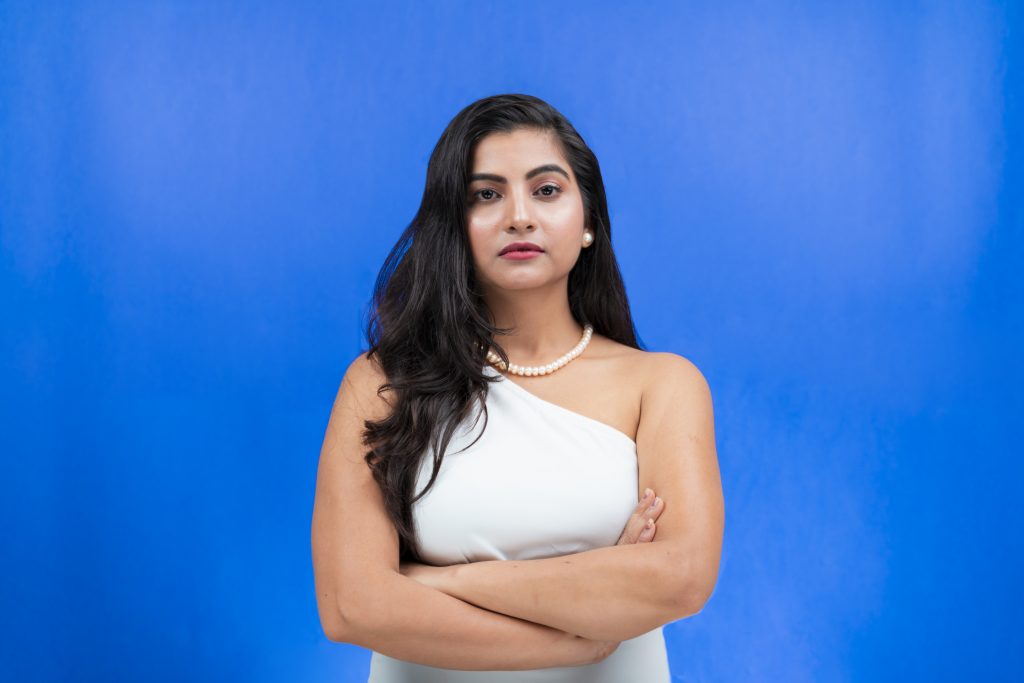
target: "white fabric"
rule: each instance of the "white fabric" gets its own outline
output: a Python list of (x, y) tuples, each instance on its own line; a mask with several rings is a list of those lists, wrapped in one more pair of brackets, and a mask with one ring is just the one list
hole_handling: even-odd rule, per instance
[[(480, 410), (458, 429), (447, 449), (439, 475), (430, 491), (412, 506), (424, 559), (435, 566), (486, 560), (522, 560), (565, 555), (615, 544), (637, 502), (638, 478), (635, 441), (616, 428), (542, 399), (505, 377), (489, 386), (487, 425)], [(668, 682), (669, 673), (662, 627), (621, 643), (609, 657), (594, 665), (521, 671), (466, 671), (435, 668), (406, 662), (373, 651), (369, 683), (404, 683), (521, 681), (594, 682), (629, 681)], [(430, 451), (421, 462), (416, 493), (426, 485), (433, 465)], [(502, 376), (490, 366), (484, 366), (487, 374)], [(483, 434), (475, 444), (464, 450), (482, 430)]]

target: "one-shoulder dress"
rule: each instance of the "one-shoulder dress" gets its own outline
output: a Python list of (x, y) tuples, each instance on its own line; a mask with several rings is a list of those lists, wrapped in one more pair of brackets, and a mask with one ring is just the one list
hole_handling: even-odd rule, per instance
[[(413, 505), (413, 515), (424, 560), (437, 566), (488, 560), (525, 560), (570, 554), (615, 544), (638, 501), (638, 471), (635, 441), (618, 429), (538, 397), (488, 365), (483, 372), (502, 378), (488, 387), (486, 428), (479, 408), (458, 429), (447, 448), (437, 480), (428, 493)], [(404, 661), (373, 651), (368, 683), (482, 683), (520, 681), (611, 683), (625, 681), (668, 682), (670, 678), (662, 626), (621, 643), (605, 660), (589, 665), (516, 671), (474, 671), (443, 669)], [(430, 449), (420, 464), (416, 493), (423, 489), (433, 469)]]

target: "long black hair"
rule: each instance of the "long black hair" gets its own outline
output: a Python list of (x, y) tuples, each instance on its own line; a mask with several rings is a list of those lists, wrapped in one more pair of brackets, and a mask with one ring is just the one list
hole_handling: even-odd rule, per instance
[[(495, 337), (513, 330), (496, 327), (478, 286), (466, 226), (467, 192), (475, 147), (487, 134), (525, 129), (554, 132), (575, 175), (582, 196), (586, 225), (594, 234), (594, 242), (582, 251), (568, 278), (568, 295), (571, 313), (580, 325), (593, 324), (594, 332), (634, 348), (639, 348), (625, 289), (613, 250), (606, 196), (598, 161), (577, 131), (560, 112), (541, 99), (523, 93), (485, 97), (463, 108), (445, 128), (429, 159), (425, 188), (419, 209), (387, 257), (377, 277), (365, 334), (370, 344), (366, 357), (376, 357), (387, 379), (377, 392), (391, 391), (392, 414), (379, 421), (365, 421), (364, 443), (372, 448), (364, 457), (384, 495), (386, 510), (400, 537), (400, 561), (422, 560), (412, 515), (412, 504), (428, 491), (437, 477), (446, 447), (461, 423), (471, 415), (476, 398), (483, 402), (490, 382), (499, 380), (483, 373), (488, 347), (508, 363), (508, 356)], [(434, 454), (433, 472), (425, 489), (414, 492), (420, 460), (430, 447)]]

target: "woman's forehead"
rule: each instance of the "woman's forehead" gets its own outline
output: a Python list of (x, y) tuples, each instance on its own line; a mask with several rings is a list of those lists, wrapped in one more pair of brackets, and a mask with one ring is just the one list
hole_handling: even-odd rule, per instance
[(509, 132), (498, 132), (489, 134), (479, 141), (475, 150), (475, 157), (482, 158), (497, 156), (517, 156), (527, 154), (549, 154), (554, 151), (560, 151), (557, 139), (552, 132), (527, 129), (520, 129)]
[(566, 163), (557, 140), (551, 131), (518, 130), (507, 133), (503, 132), (490, 134), (478, 143), (473, 156), (473, 171), (486, 173), (512, 169), (520, 167), (525, 171), (549, 163)]

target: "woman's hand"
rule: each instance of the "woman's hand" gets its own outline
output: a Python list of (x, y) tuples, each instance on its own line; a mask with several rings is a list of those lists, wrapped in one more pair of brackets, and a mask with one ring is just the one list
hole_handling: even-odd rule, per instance
[(616, 545), (622, 545), (652, 541), (655, 535), (655, 523), (664, 508), (664, 503), (660, 498), (655, 496), (654, 491), (648, 488), (629, 519)]

